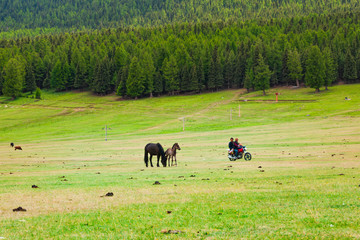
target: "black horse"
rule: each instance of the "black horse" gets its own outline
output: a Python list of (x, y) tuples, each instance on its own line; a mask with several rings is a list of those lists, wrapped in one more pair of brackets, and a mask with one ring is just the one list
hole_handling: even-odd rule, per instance
[(159, 167), (159, 159), (161, 155), (161, 162), (164, 168), (165, 166), (166, 168), (166, 159), (164, 150), (160, 143), (155, 144), (153, 143), (148, 143), (145, 147), (145, 154), (144, 159), (146, 167), (148, 167), (148, 152), (150, 155), (150, 164), (152, 168), (153, 166), (152, 161), (152, 157), (153, 155), (157, 155), (157, 167)]

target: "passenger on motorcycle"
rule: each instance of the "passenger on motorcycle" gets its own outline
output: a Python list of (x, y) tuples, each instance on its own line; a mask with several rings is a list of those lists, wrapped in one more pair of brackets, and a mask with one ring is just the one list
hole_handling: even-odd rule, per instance
[(238, 138), (235, 138), (234, 147), (236, 155), (237, 157), (238, 153), (239, 152), (243, 152), (243, 146), (238, 142)]

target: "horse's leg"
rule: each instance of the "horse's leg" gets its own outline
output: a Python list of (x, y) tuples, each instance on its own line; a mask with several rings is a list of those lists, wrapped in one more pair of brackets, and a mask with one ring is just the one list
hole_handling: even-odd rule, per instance
[(176, 154), (174, 155), (175, 159), (175, 164), (177, 167), (177, 163)]
[(151, 167), (153, 167), (152, 160), (152, 156), (154, 155), (150, 154), (150, 161)]
[(157, 167), (160, 167), (159, 163), (160, 155), (159, 153), (157, 156)]
[(168, 155), (167, 158), (168, 165), (170, 168), (170, 155)]
[(146, 150), (145, 149), (144, 160), (146, 167), (148, 167), (148, 154)]

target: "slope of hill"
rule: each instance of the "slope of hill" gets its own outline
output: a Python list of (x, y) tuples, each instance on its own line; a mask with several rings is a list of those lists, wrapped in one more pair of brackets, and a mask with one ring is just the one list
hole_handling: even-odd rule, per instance
[[(136, 100), (120, 101), (118, 97), (113, 95), (98, 97), (86, 92), (48, 93), (44, 95), (44, 100), (39, 101), (29, 98), (20, 98), (15, 101), (5, 102), (6, 98), (0, 96), (0, 122), (1, 142), (24, 141), (37, 141), (67, 139), (102, 139), (104, 135), (104, 128), (107, 124), (112, 130), (108, 133), (113, 138), (118, 138), (124, 135), (138, 135), (176, 133), (182, 131), (182, 118), (185, 117), (186, 132), (201, 132), (230, 129), (237, 127), (264, 125), (289, 122), (300, 120), (319, 119), (331, 117), (344, 117), (359, 116), (359, 98), (360, 84), (334, 86), (328, 91), (315, 94), (311, 89), (305, 88), (298, 89), (282, 88), (272, 89), (267, 96), (261, 96), (260, 91), (247, 94), (243, 91), (234, 90), (188, 96), (178, 96)], [(275, 105), (275, 92), (279, 92), (281, 101)], [(240, 104), (241, 118), (237, 117)], [(232, 121), (230, 121), (230, 109), (232, 109)], [(352, 100), (347, 102), (344, 97), (348, 97)]]

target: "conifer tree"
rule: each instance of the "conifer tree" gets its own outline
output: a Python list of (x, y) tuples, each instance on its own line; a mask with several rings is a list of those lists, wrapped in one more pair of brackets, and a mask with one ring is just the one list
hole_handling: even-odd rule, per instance
[(36, 56), (34, 60), (34, 71), (36, 86), (38, 87), (42, 87), (43, 85), (44, 80), (46, 76), (46, 67), (42, 59), (38, 56)]
[(94, 70), (94, 79), (92, 83), (92, 90), (96, 93), (101, 95), (105, 95), (111, 92), (112, 90), (111, 86), (112, 82), (112, 77), (110, 74), (110, 63), (107, 55), (102, 60), (98, 62)]
[[(358, 80), (360, 77), (360, 49), (358, 49), (356, 51), (355, 58), (356, 64), (357, 74)], [(335, 69), (337, 67), (336, 65)]]
[(164, 85), (163, 80), (164, 80), (160, 72), (158, 71), (155, 72), (154, 81), (154, 93), (157, 93), (159, 95), (164, 91), (164, 87), (163, 87)]
[(178, 74), (179, 72), (177, 64), (175, 57), (171, 55), (168, 60), (167, 57), (164, 61), (163, 68), (163, 74), (165, 81), (165, 90), (173, 95), (174, 95), (174, 92), (179, 90), (179, 81)]
[(226, 58), (224, 68), (224, 78), (226, 85), (227, 88), (231, 88), (234, 87), (235, 83), (235, 76), (236, 70), (235, 59), (235, 55), (233, 51), (230, 51)]
[(198, 91), (199, 89), (199, 84), (197, 74), (197, 68), (195, 64), (193, 64), (190, 71), (189, 80), (189, 90), (192, 91)]
[(86, 87), (87, 87), (86, 76), (87, 75), (86, 68), (86, 64), (85, 60), (80, 51), (77, 47), (73, 52), (71, 65), (75, 72), (74, 81), (73, 87), (76, 89), (82, 89)]
[(150, 95), (151, 98), (153, 96), (154, 86), (154, 81), (155, 69), (151, 55), (146, 51), (142, 54), (142, 59), (141, 63), (144, 74), (145, 79), (144, 80), (145, 93)]
[(246, 73), (246, 57), (243, 51), (244, 46), (242, 42), (241, 47), (236, 56), (235, 64), (235, 68), (234, 83), (238, 88), (243, 87)]
[(265, 90), (270, 88), (270, 78), (272, 74), (272, 73), (269, 69), (269, 67), (265, 62), (261, 53), (260, 55), (259, 53), (258, 64), (255, 68), (254, 73), (254, 78), (255, 86), (256, 90), (261, 90), (263, 91), (263, 95), (266, 95)]
[(283, 54), (282, 63), (282, 72), (281, 79), (282, 79), (281, 83), (286, 83), (287, 86), (289, 83), (289, 73), (288, 62), (289, 54), (289, 50), (286, 48)]
[(357, 78), (358, 77), (357, 75), (356, 62), (354, 57), (350, 51), (348, 50), (346, 54), (344, 65), (344, 72), (343, 76), (346, 82), (354, 82)]
[(244, 81), (244, 88), (246, 88), (249, 93), (251, 91), (249, 90), (253, 87), (254, 77), (254, 73), (252, 68), (249, 68), (246, 72), (245, 78)]
[(35, 75), (33, 69), (32, 63), (30, 62), (28, 62), (25, 67), (25, 89), (26, 91), (30, 91), (30, 95), (36, 88), (36, 84)]
[(66, 88), (66, 72), (62, 71), (64, 70), (63, 64), (59, 58), (55, 64), (55, 65), (51, 73), (50, 84), (51, 84), (51, 88), (55, 89), (57, 91), (64, 91)]
[(332, 83), (332, 82), (336, 80), (336, 66), (330, 48), (325, 48), (323, 52), (324, 61), (325, 65), (325, 74), (324, 85), (326, 90), (328, 90), (328, 85), (329, 87)]
[(198, 81), (198, 85), (197, 89), (200, 91), (202, 91), (205, 87), (206, 86), (205, 77), (204, 67), (202, 57), (200, 57), (198, 61), (198, 63), (196, 67), (196, 73)]
[(4, 68), (4, 73), (3, 77), (4, 79), (3, 87), (2, 91), (5, 96), (8, 96), (14, 98), (18, 97), (21, 93), (23, 86), (25, 75), (25, 68), (22, 62), (15, 58), (11, 58), (7, 63)]
[(319, 92), (321, 87), (324, 85), (325, 71), (325, 66), (322, 54), (318, 46), (314, 45), (316, 46), (312, 46), (309, 48), (308, 55), (306, 61), (306, 70), (305, 77), (306, 85), (312, 87), (310, 88), (315, 88), (316, 92)]
[(4, 82), (3, 73), (3, 71), (1, 67), (0, 68), (0, 95), (4, 94), (3, 93), (2, 91)]
[(117, 77), (118, 86), (117, 89), (117, 95), (122, 96), (122, 97), (126, 96), (127, 91), (126, 88), (126, 83), (128, 75), (128, 68), (129, 67), (125, 66), (121, 68), (116, 75)]
[(208, 80), (208, 89), (214, 90), (216, 88), (220, 88), (223, 84), (223, 78), (221, 70), (221, 64), (217, 46), (215, 46), (212, 53), (210, 61), (209, 71)]
[(297, 50), (295, 49), (289, 51), (287, 62), (288, 72), (289, 79), (295, 82), (297, 87), (299, 87), (300, 86), (299, 81), (302, 77), (302, 69), (300, 56)]
[(144, 93), (145, 87), (144, 85), (145, 77), (143, 70), (140, 65), (137, 57), (135, 55), (130, 62), (128, 77), (126, 83), (127, 95), (136, 99)]

